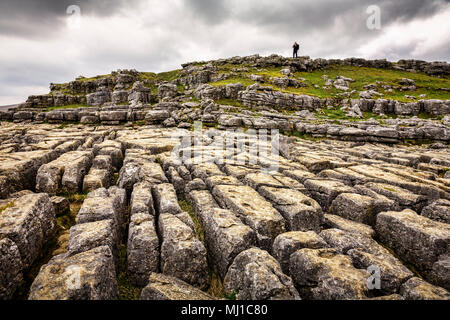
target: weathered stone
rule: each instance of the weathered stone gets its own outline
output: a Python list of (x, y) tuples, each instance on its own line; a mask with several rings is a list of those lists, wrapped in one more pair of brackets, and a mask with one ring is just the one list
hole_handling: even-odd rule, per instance
[(314, 174), (308, 171), (302, 170), (287, 170), (283, 172), (285, 175), (293, 179), (299, 181), (297, 182), (303, 183), (307, 180), (306, 179), (314, 178)]
[(238, 186), (243, 184), (238, 180), (238, 179), (232, 176), (224, 176), (220, 175), (222, 176), (211, 176), (207, 178), (206, 178), (205, 182), (207, 186), (208, 189), (211, 190), (217, 185), (234, 185)]
[(162, 123), (165, 120), (170, 117), (170, 113), (168, 111), (164, 110), (152, 110), (148, 111), (145, 117), (146, 122), (152, 124), (158, 123)]
[(258, 173), (251, 173), (245, 176), (244, 181), (245, 183), (255, 189), (257, 189), (264, 186), (273, 187), (283, 187), (283, 185), (271, 175), (266, 173), (260, 172), (256, 172)]
[(276, 238), (273, 245), (272, 252), (273, 256), (277, 259), (281, 266), (284, 273), (289, 275), (289, 264), (291, 254), (297, 251), (297, 250), (305, 248), (316, 249), (324, 248), (328, 246), (326, 242), (313, 231), (303, 232), (297, 231), (294, 231), (281, 234)]
[(118, 296), (118, 289), (115, 269), (112, 252), (108, 246), (102, 246), (76, 255), (62, 254), (54, 257), (45, 265), (41, 268), (30, 289), (29, 300), (115, 300)]
[(242, 252), (238, 255), (229, 269), (224, 281), (224, 287), (227, 292), (232, 293), (236, 293), (237, 300), (300, 300), (297, 290), (294, 287), (291, 278), (282, 273), (279, 263), (265, 251), (256, 248), (252, 248)]
[(175, 189), (172, 184), (160, 184), (152, 187), (152, 192), (155, 202), (155, 208), (159, 214), (176, 214), (181, 213), (181, 209), (178, 203), (178, 200)]
[(347, 186), (341, 182), (332, 180), (319, 180), (309, 179), (304, 181), (304, 184), (310, 193), (313, 199), (317, 201), (321, 206), (326, 213), (332, 202), (339, 194), (344, 193), (352, 193), (353, 191), (352, 187)]
[(192, 191), (188, 196), (188, 197), (191, 202), (194, 209), (196, 215), (199, 219), (202, 225), (206, 225), (206, 221), (212, 210), (216, 208), (220, 208), (211, 193), (205, 190), (200, 190), (196, 191)]
[(301, 295), (309, 299), (328, 300), (344, 300), (365, 299), (368, 293), (367, 280), (371, 275), (367, 272), (354, 267), (350, 258), (342, 254), (338, 254), (336, 250), (332, 249), (301, 249), (291, 255), (290, 260), (290, 273), (294, 282), (299, 289)]
[(227, 208), (234, 212), (243, 222), (249, 226), (256, 232), (259, 246), (266, 249), (270, 250), (273, 241), (277, 235), (285, 232), (285, 223), (283, 217), (274, 209), (270, 203), (266, 201), (254, 190), (247, 186), (235, 186), (219, 185), (213, 188), (213, 194), (218, 202), (222, 207)]
[(207, 276), (208, 272), (206, 258), (206, 250), (202, 243), (196, 238), (192, 229), (174, 215), (170, 214), (160, 214), (158, 222), (159, 226), (159, 231), (162, 238), (161, 253), (161, 272), (178, 278), (204, 290), (208, 285), (209, 280)]
[(362, 234), (369, 237), (373, 237), (375, 235), (375, 231), (369, 226), (349, 220), (343, 218), (335, 215), (325, 214), (324, 217), (324, 223), (327, 227), (334, 228), (346, 231), (358, 233)]
[(270, 201), (273, 205), (282, 215), (286, 220), (288, 230), (297, 231), (307, 231), (311, 230), (315, 231), (319, 231), (322, 223), (323, 216), (321, 207), (319, 205), (316, 201), (306, 196), (302, 193), (293, 189), (289, 189), (269, 187), (264, 186), (259, 188), (260, 194)]
[(450, 300), (450, 293), (446, 290), (442, 288), (434, 286), (426, 282), (419, 278), (415, 277), (408, 280), (402, 287), (400, 292), (403, 297), (407, 300)]
[(111, 171), (103, 169), (101, 169), (91, 168), (88, 174), (84, 177), (83, 184), (83, 193), (88, 193), (93, 190), (101, 188), (109, 188), (111, 184), (112, 180), (112, 176)]
[(192, 171), (192, 175), (194, 178), (198, 178), (204, 180), (211, 176), (224, 176), (225, 174), (221, 172), (217, 165), (213, 163), (204, 163), (196, 165), (195, 166)]
[(186, 184), (184, 192), (188, 194), (191, 192), (195, 190), (206, 190), (207, 188), (205, 183), (201, 179), (197, 178), (194, 179)]
[(44, 165), (39, 168), (36, 178), (36, 189), (41, 192), (45, 192), (51, 195), (55, 195), (59, 191), (65, 191), (71, 193), (77, 193), (81, 191), (84, 176), (87, 174), (92, 163), (93, 157), (93, 153), (90, 151), (74, 151), (64, 154), (56, 160)]
[(113, 255), (117, 260), (117, 247), (119, 239), (113, 220), (104, 220), (100, 221), (74, 225), (70, 230), (70, 235), (67, 250), (72, 254), (77, 254), (83, 252), (85, 252), (98, 247), (105, 246), (109, 247)]
[(158, 95), (159, 99), (162, 99), (167, 97), (170, 98), (176, 97), (178, 94), (178, 90), (176, 85), (166, 82), (164, 82), (160, 84), (158, 88)]
[(438, 284), (445, 289), (450, 290), (450, 254), (444, 254), (439, 256), (438, 260), (434, 263), (431, 271), (426, 274), (426, 275), (430, 282)]
[(66, 214), (70, 209), (70, 204), (68, 199), (64, 197), (54, 196), (50, 198), (50, 200), (54, 208), (56, 216), (60, 216)]
[(337, 229), (327, 229), (322, 231), (319, 235), (327, 242), (330, 247), (334, 248), (337, 252), (345, 254), (352, 249), (361, 249), (367, 252), (374, 253), (379, 253), (382, 247), (373, 239), (361, 234), (349, 232)]
[(125, 190), (114, 187), (107, 190), (103, 188), (102, 189), (98, 189), (90, 193), (80, 209), (77, 216), (77, 224), (111, 219), (114, 223), (116, 230), (120, 230), (124, 220), (124, 214), (126, 199)]
[(159, 241), (155, 226), (154, 217), (147, 212), (143, 213), (135, 213), (131, 216), (131, 220), (129, 228), (127, 250), (127, 256), (128, 270), (132, 283), (142, 287), (148, 284), (149, 275), (153, 272), (158, 272), (159, 266)]
[(93, 161), (92, 168), (98, 169), (102, 169), (112, 171), (112, 159), (110, 155), (97, 155), (94, 159)]
[(12, 206), (1, 212), (0, 219), (0, 238), (8, 238), (14, 242), (20, 252), (22, 263), (24, 269), (28, 268), (40, 254), (42, 248), (45, 243), (53, 234), (55, 230), (56, 224), (55, 212), (52, 204), (47, 194), (29, 194), (14, 200)]
[(381, 277), (380, 282), (380, 290), (388, 294), (397, 292), (402, 284), (410, 278), (413, 277), (413, 273), (401, 263), (398, 259), (386, 252), (378, 255), (365, 252), (359, 249), (353, 249), (346, 252), (352, 259), (354, 266), (361, 269), (367, 269), (370, 267), (374, 267), (379, 268)]
[(178, 196), (179, 195), (180, 196), (184, 194), (185, 188), (185, 181), (179, 174), (177, 170), (173, 167), (169, 167), (166, 171), (166, 175), (169, 181), (171, 182), (175, 189)]
[(115, 111), (101, 111), (100, 114), (100, 120), (102, 123), (105, 122), (116, 122), (118, 123), (122, 121), (126, 121), (127, 119), (127, 115), (128, 111), (126, 110), (119, 110)]
[(18, 248), (14, 242), (8, 238), (4, 238), (0, 240), (0, 300), (4, 300), (11, 299), (13, 295), (16, 290), (22, 283), (23, 277), (22, 273), (23, 267), (20, 253)]
[(375, 228), (380, 240), (394, 250), (399, 257), (414, 264), (415, 266), (424, 271), (431, 270), (440, 255), (448, 252), (450, 240), (450, 225), (437, 222), (421, 216), (410, 210), (405, 210), (401, 212), (383, 212), (378, 215)]
[(183, 300), (215, 300), (213, 297), (179, 279), (163, 274), (151, 273), (147, 280), (148, 284), (142, 291), (140, 298), (142, 300), (174, 300), (178, 301)]
[(209, 253), (210, 253), (215, 268), (223, 279), (227, 272), (229, 266), (237, 255), (243, 251), (253, 246), (256, 242), (256, 236), (253, 230), (244, 224), (230, 211), (216, 208), (211, 210), (208, 215), (204, 215), (204, 228), (206, 245)]
[(386, 184), (378, 183), (369, 183), (364, 186), (366, 187), (397, 202), (401, 209), (410, 208), (419, 211), (425, 206), (426, 197), (415, 194), (407, 190), (400, 187)]
[(134, 185), (134, 186), (130, 201), (130, 214), (132, 215), (138, 213), (145, 213), (150, 215), (155, 216), (155, 211), (153, 205), (153, 199), (151, 189), (151, 185), (144, 182), (142, 182)]
[(434, 202), (430, 205), (424, 208), (421, 213), (422, 216), (426, 217), (435, 221), (441, 222), (445, 223), (450, 224), (450, 200), (441, 199)]
[(331, 213), (353, 221), (362, 223), (370, 225), (374, 224), (377, 212), (374, 211), (373, 204), (373, 199), (369, 197), (353, 193), (342, 193), (334, 199), (330, 208)]

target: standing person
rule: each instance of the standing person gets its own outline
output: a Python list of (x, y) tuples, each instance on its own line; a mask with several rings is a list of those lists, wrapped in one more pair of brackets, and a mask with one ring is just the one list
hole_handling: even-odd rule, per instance
[(293, 58), (297, 58), (296, 57), (298, 58), (298, 52), (300, 47), (298, 43), (296, 41), (293, 46)]

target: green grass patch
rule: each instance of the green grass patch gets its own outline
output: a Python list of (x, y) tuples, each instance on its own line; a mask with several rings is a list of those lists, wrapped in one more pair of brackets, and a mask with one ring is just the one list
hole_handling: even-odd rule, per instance
[(5, 210), (14, 206), (14, 201), (11, 202), (1, 207), (0, 208), (0, 213), (1, 213)]
[[(450, 99), (450, 93), (439, 89), (450, 87), (450, 77), (441, 78), (429, 76), (423, 73), (413, 73), (391, 69), (382, 69), (352, 66), (344, 66), (334, 65), (327, 68), (310, 72), (298, 72), (293, 75), (298, 80), (302, 77), (307, 87), (282, 89), (269, 84), (263, 84), (272, 86), (276, 90), (299, 95), (304, 94), (321, 98), (343, 98), (338, 95), (345, 92), (332, 87), (328, 89), (324, 88), (325, 84), (324, 75), (327, 75), (330, 80), (334, 81), (338, 75), (354, 79), (356, 81), (350, 83), (350, 91), (355, 90), (357, 91), (349, 97), (358, 100), (360, 91), (365, 91), (364, 86), (370, 84), (375, 84), (378, 80), (383, 85), (388, 85), (394, 87), (393, 92), (389, 92), (381, 87), (377, 91), (383, 94), (382, 98), (397, 100), (403, 102), (413, 102), (417, 100), (404, 97), (407, 95), (420, 99), (420, 95), (426, 94), (426, 99), (440, 99), (445, 100)], [(258, 71), (242, 72), (237, 76), (221, 81), (209, 83), (214, 86), (223, 86), (228, 84), (241, 82), (245, 86), (255, 83), (247, 77), (251, 74), (262, 75), (268, 80), (272, 77), (282, 77), (281, 71), (282, 67), (271, 67)], [(413, 91), (400, 91), (400, 86), (399, 81), (403, 78), (408, 78), (414, 80), (416, 84), (417, 90)], [(220, 66), (220, 71), (226, 72), (230, 70), (230, 66)]]
[(242, 108), (246, 108), (240, 101), (231, 99), (219, 99), (214, 102), (220, 105), (227, 105)]
[(236, 300), (236, 295), (237, 297), (238, 292), (234, 291), (230, 293), (225, 293), (224, 296), (225, 299), (230, 300)]
[(139, 300), (141, 292), (141, 289), (133, 285), (130, 280), (128, 272), (127, 263), (127, 253), (125, 244), (121, 244), (119, 247), (118, 254), (119, 263), (118, 270), (118, 275), (117, 277), (119, 293), (119, 300)]
[(70, 204), (70, 208), (69, 212), (61, 216), (57, 217), (57, 223), (60, 228), (64, 230), (68, 230), (69, 229), (76, 224), (76, 218), (79, 211), (83, 203), (87, 197), (87, 194), (69, 193), (62, 193), (57, 195), (64, 197), (68, 200)]
[(418, 118), (426, 120), (434, 119), (435, 120), (442, 120), (444, 116), (442, 115), (438, 116), (434, 116), (434, 115), (427, 113), (423, 112), (418, 114)]
[(435, 141), (428, 139), (406, 139), (402, 142), (406, 145), (411, 146), (416, 146), (429, 145), (434, 143)]
[(383, 187), (383, 189), (384, 189), (391, 192), (397, 193), (397, 190), (393, 188), (387, 187)]
[(98, 75), (93, 77), (89, 77), (79, 76), (77, 79), (76, 77), (76, 81), (85, 82), (93, 81), (105, 78), (111, 78), (112, 76), (111, 74), (108, 74), (104, 75)]
[(295, 137), (303, 140), (307, 140), (315, 142), (318, 142), (325, 139), (325, 137), (315, 137), (312, 135), (304, 133), (301, 133), (294, 129), (295, 130), (282, 132), (282, 134), (283, 134), (289, 137)]
[(191, 203), (188, 200), (184, 199), (179, 201), (180, 206), (183, 211), (187, 212), (192, 219), (194, 224), (196, 236), (200, 241), (204, 242), (205, 237), (204, 235), (204, 231), (201, 224), (196, 215), (193, 208)]
[[(413, 96), (417, 98), (422, 94), (426, 94), (428, 99), (450, 99), (450, 93), (438, 89), (450, 86), (450, 77), (442, 78), (433, 77), (422, 73), (413, 73), (390, 69), (382, 69), (351, 66), (332, 66), (321, 70), (316, 70), (312, 72), (298, 72), (294, 76), (305, 78), (309, 87), (296, 89), (301, 92), (313, 94), (323, 98), (333, 96), (343, 91), (333, 88), (329, 90), (323, 89), (325, 82), (322, 76), (327, 75), (329, 79), (334, 80), (338, 76), (342, 76), (354, 79), (355, 82), (350, 83), (350, 90), (354, 89), (358, 91), (350, 98), (359, 98), (359, 91), (365, 91), (363, 87), (368, 84), (374, 84), (379, 80), (383, 85), (400, 86), (399, 81), (403, 78), (408, 78), (414, 80), (417, 87), (416, 91), (403, 91), (396, 90), (389, 92), (383, 89), (378, 91), (385, 95), (381, 98), (410, 102), (415, 100), (403, 97), (406, 95)], [(314, 89), (314, 84), (320, 87)]]
[(68, 109), (72, 109), (85, 108), (90, 107), (86, 104), (74, 104), (74, 105), (56, 106), (51, 107), (47, 107), (45, 110), (46, 112), (55, 110)]
[(58, 196), (65, 197), (69, 202), (74, 203), (72, 202), (79, 203), (83, 203), (86, 198), (87, 198), (88, 194), (86, 193), (59, 193)]
[(245, 87), (252, 85), (255, 83), (254, 81), (248, 78), (244, 77), (232, 77), (227, 79), (215, 82), (208, 83), (213, 86), (224, 86), (228, 84), (231, 84), (240, 83)]
[(170, 82), (180, 77), (180, 72), (181, 74), (182, 69), (178, 69), (172, 71), (164, 72), (156, 74), (156, 79), (160, 81), (166, 81)]
[[(443, 169), (439, 169), (438, 173), (441, 178), (444, 178), (445, 174), (450, 171), (450, 168), (441, 168)], [(1, 209), (0, 211), (1, 213)]]

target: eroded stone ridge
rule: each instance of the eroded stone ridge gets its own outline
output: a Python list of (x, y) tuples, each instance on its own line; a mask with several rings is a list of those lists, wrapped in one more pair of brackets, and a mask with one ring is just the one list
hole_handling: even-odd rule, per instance
[[(250, 163), (253, 150), (268, 150), (271, 142), (248, 137), (250, 143), (224, 150), (220, 143), (226, 137), (249, 134), (245, 132), (235, 133), (218, 129), (204, 129), (201, 134), (178, 128), (169, 129), (151, 125), (137, 127), (103, 126), (90, 127), (1, 123), (0, 176), (6, 187), (0, 195), (0, 298), (14, 299), (25, 275), (32, 268), (40, 270), (26, 294), (29, 299), (116, 299), (123, 294), (123, 276), (137, 291), (136, 299), (220, 299), (226, 297), (250, 299), (449, 299), (448, 208), (450, 197), (448, 147), (395, 145), (328, 140), (318, 141), (284, 137), (281, 154), (265, 155)], [(374, 266), (380, 271), (380, 289), (372, 288), (367, 284)], [(81, 198), (70, 226), (62, 229), (61, 222), (73, 208), (77, 197)], [(192, 158), (185, 161), (172, 157), (171, 150), (176, 149), (191, 153)], [(190, 143), (177, 147), (181, 133), (192, 138)], [(55, 254), (46, 252), (46, 243), (56, 244)], [(39, 265), (41, 255), (48, 255), (45, 264)]]

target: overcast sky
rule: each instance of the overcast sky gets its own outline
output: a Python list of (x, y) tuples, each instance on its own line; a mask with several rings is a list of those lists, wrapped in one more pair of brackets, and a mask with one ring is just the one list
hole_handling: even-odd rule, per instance
[[(301, 44), (300, 54), (313, 57), (334, 58), (358, 57), (371, 58), (386, 58), (393, 61), (404, 58), (450, 61), (450, 0), (210, 0), (56, 0), (52, 1), (34, 0), (0, 0), (0, 105), (23, 102), (28, 95), (48, 93), (49, 82), (68, 82), (80, 75), (89, 76), (108, 73), (113, 70), (131, 68), (141, 71), (161, 72), (180, 68), (180, 64), (186, 62), (255, 54), (268, 55), (274, 53), (290, 57), (292, 42), (297, 41)], [(372, 15), (367, 13), (367, 7), (377, 5), (381, 10), (381, 28), (370, 30), (367, 26), (367, 21)], [(81, 14), (67, 15), (68, 6), (78, 5)]]

